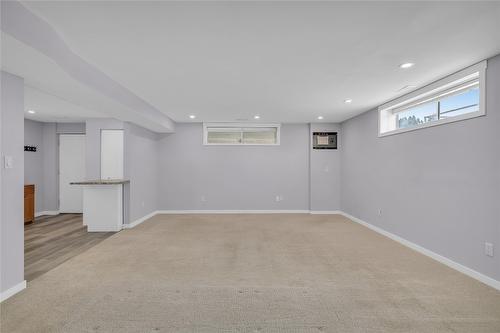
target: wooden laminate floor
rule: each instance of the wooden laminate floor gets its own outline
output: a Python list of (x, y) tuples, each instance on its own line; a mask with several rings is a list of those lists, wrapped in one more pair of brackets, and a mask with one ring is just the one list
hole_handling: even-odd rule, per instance
[(25, 226), (25, 280), (30, 281), (47, 272), (66, 261), (96, 245), (113, 234), (113, 232), (99, 232), (87, 233), (87, 227), (83, 225), (82, 214), (60, 214), (56, 216), (43, 216), (36, 218), (35, 222)]

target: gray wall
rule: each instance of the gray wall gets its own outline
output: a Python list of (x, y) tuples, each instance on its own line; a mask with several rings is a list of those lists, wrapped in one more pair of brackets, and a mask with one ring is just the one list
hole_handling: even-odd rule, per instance
[[(124, 129), (124, 178), (131, 181), (124, 189), (125, 203), (125, 223), (132, 222), (156, 210), (309, 210), (310, 205), (314, 210), (338, 210), (340, 203), (340, 151), (310, 152), (310, 130), (339, 130), (339, 124), (284, 124), (281, 129), (281, 146), (203, 146), (202, 141), (203, 131), (202, 124), (179, 124), (174, 134), (160, 136), (139, 126), (111, 119), (93, 119), (86, 122), (86, 167), (87, 179), (100, 178), (100, 129)], [(310, 173), (310, 167), (318, 171), (321, 175)], [(311, 189), (314, 195), (310, 197), (310, 177), (312, 178)], [(275, 201), (278, 195), (282, 196), (282, 201)]]
[[(100, 161), (101, 143), (101, 130), (106, 129), (120, 129), (124, 130), (125, 126), (125, 122), (114, 119), (99, 118), (97, 119), (91, 119), (87, 120), (85, 125), (86, 131), (85, 147), (86, 157), (85, 161), (86, 163), (86, 169), (85, 171), (87, 180), (100, 179), (101, 170), (100, 166), (101, 160)], [(130, 184), (125, 184), (123, 192), (123, 203), (124, 223), (130, 223)], [(124, 179), (128, 179), (127, 168), (126, 162), (124, 160)], [(124, 132), (124, 151), (126, 148), (126, 136)]]
[(329, 211), (340, 210), (340, 198), (341, 182), (340, 178), (341, 154), (342, 146), (340, 140), (338, 140), (338, 150), (318, 150), (312, 149), (312, 132), (337, 132), (340, 138), (340, 125), (329, 123), (314, 123), (309, 126), (311, 133), (310, 142), (310, 209), (313, 211)]
[(43, 194), (44, 192), (43, 151), (43, 123), (24, 119), (24, 145), (34, 146), (37, 148), (37, 152), (29, 151), (24, 151), (24, 184), (35, 184), (35, 212), (40, 212), (44, 210)]
[[(159, 209), (186, 210), (309, 210), (309, 128), (308, 124), (292, 125), (283, 125), (281, 129), (281, 146), (204, 146), (202, 124), (177, 124), (176, 133), (166, 136), (160, 140), (160, 196)], [(283, 195), (283, 201), (276, 202), (276, 195)]]
[(159, 143), (157, 134), (138, 126), (129, 123), (125, 123), (125, 127), (124, 136), (125, 140), (124, 153), (124, 172), (125, 178), (130, 180), (129, 187), (129, 196), (130, 200), (129, 209), (129, 221), (132, 222), (144, 216), (157, 210), (158, 204), (159, 188), (158, 181), (159, 159), (158, 149)]
[[(341, 206), (343, 211), (491, 277), (500, 280), (500, 211), (499, 207), (500, 185), (500, 55), (488, 61), (486, 95), (486, 116), (381, 138), (377, 138), (377, 111), (373, 110), (345, 122), (341, 126), (342, 137), (341, 184)], [(490, 242), (496, 245), (496, 255), (492, 258), (484, 255), (484, 242)], [(382, 209), (382, 215), (378, 215), (378, 208)]]
[(59, 211), (59, 178), (58, 174), (59, 168), (59, 161), (58, 140), (55, 123), (44, 123), (43, 128), (43, 170), (44, 178), (43, 193), (44, 211)]
[(85, 134), (86, 130), (86, 124), (84, 123), (57, 123), (56, 126), (56, 130), (57, 134)]
[(124, 122), (113, 119), (91, 119), (86, 121), (86, 158), (86, 179), (90, 180), (93, 179), (100, 179), (100, 151), (101, 129), (124, 129)]
[[(131, 181), (125, 188), (125, 222), (132, 222), (156, 210), (308, 210), (310, 205), (317, 210), (339, 210), (340, 192), (340, 151), (310, 152), (310, 130), (339, 130), (338, 124), (295, 125), (283, 125), (281, 131), (281, 146), (203, 146), (202, 141), (203, 130), (201, 124), (179, 124), (176, 133), (160, 137), (148, 130), (132, 124), (100, 119), (87, 122), (87, 154), (88, 178), (98, 178), (100, 161), (98, 153), (100, 128), (124, 128), (125, 142), (125, 163), (124, 168), (125, 178)], [(309, 177), (313, 177), (312, 186), (315, 196), (309, 197)], [(310, 164), (315, 169), (321, 170), (321, 175), (310, 175)], [(276, 195), (282, 195), (283, 201), (276, 202)]]
[[(24, 190), (24, 153), (23, 149), (24, 143), (24, 83), (22, 78), (0, 71), (1, 87), (1, 147), (2, 157), (1, 172), (0, 241), (0, 291), (3, 292), (20, 283), (24, 280)], [(5, 155), (13, 157), (13, 169), (5, 169), (3, 164)]]
[(124, 122), (113, 119), (91, 119), (86, 122), (86, 179), (100, 179), (100, 151), (101, 129), (124, 129), (124, 179), (130, 180), (130, 183), (124, 186), (124, 223), (130, 223), (158, 209), (158, 175), (159, 159), (158, 155), (159, 143), (157, 134), (134, 124)]

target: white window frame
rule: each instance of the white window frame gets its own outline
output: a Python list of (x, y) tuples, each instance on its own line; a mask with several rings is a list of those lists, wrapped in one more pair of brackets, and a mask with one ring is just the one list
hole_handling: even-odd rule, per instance
[[(276, 146), (280, 145), (280, 132), (281, 124), (271, 123), (231, 123), (203, 123), (203, 144), (210, 146)], [(276, 128), (276, 143), (270, 144), (259, 144), (251, 143), (253, 144), (245, 143), (208, 143), (208, 127), (226, 128), (240, 129), (247, 128)]]
[[(426, 128), (464, 120), (486, 115), (486, 75), (487, 61), (485, 60), (446, 77), (382, 105), (378, 109), (378, 136), (383, 137)], [(467, 82), (474, 74), (478, 74), (479, 88), (479, 106), (478, 111), (468, 113), (453, 117), (432, 121), (414, 126), (405, 128), (401, 128), (382, 132), (384, 124), (382, 118), (387, 118), (389, 113), (396, 109), (404, 107), (425, 99), (431, 99), (447, 90), (457, 85), (457, 82)]]

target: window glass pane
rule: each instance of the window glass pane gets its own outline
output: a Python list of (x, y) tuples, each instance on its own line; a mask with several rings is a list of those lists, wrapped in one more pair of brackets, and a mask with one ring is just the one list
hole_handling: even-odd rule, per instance
[(405, 128), (412, 127), (432, 121), (437, 120), (437, 101), (433, 101), (427, 103), (421, 104), (398, 113), (396, 118), (397, 124), (397, 128)]
[(468, 113), (473, 112), (479, 111), (479, 88), (476, 86), (467, 90), (454, 95), (448, 96), (443, 98), (440, 102), (440, 119), (444, 119), (457, 116)]
[(243, 131), (243, 144), (277, 144), (277, 128), (245, 128)]
[(267, 127), (254, 126), (253, 128), (251, 124), (247, 127), (243, 127), (226, 125), (209, 127), (211, 126), (206, 126), (204, 131), (206, 136), (204, 141), (208, 144), (215, 144), (254, 145), (258, 145), (279, 144), (279, 127), (275, 126)]
[(484, 61), (462, 71), (407, 94), (378, 107), (379, 119), (379, 135), (382, 136), (404, 132), (416, 128), (425, 128), (430, 126), (439, 125), (455, 121), (472, 118), (484, 115), (485, 111), (481, 104), (482, 88), (486, 66), (486, 62)]
[(239, 144), (241, 141), (241, 131), (208, 131), (207, 136), (207, 142), (210, 144)]

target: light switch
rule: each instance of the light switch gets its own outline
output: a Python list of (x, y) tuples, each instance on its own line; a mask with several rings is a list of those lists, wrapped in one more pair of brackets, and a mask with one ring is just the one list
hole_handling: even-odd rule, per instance
[(13, 168), (13, 157), (11, 156), (6, 156), (8, 155), (4, 156), (4, 167), (5, 169), (9, 169)]
[(493, 257), (494, 255), (494, 248), (492, 243), (490, 243), (486, 242), (485, 245), (485, 254), (488, 256)]

